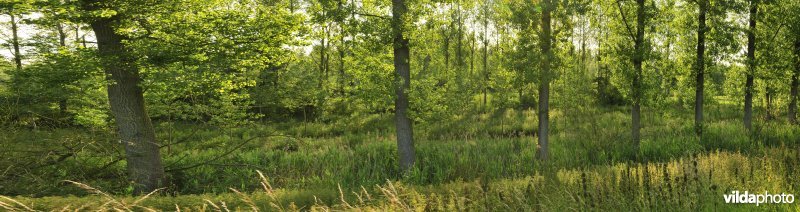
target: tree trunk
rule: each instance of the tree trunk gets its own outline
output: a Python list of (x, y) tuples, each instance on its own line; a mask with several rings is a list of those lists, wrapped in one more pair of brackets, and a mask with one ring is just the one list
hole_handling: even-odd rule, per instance
[(18, 37), (19, 30), (16, 18), (16, 15), (9, 13), (12, 33), (12, 39), (11, 43), (13, 48), (13, 54), (15, 65), (16, 70), (22, 70), (22, 56), (20, 48), (21, 44), (19, 36)]
[(461, 74), (465, 65), (465, 64), (463, 52), (463, 36), (464, 38), (463, 32), (464, 34), (463, 26), (462, 13), (461, 8), (460, 1), (456, 1), (457, 7), (457, 24), (458, 24), (457, 28), (456, 55), (456, 59), (457, 73)]
[(551, 11), (553, 10), (551, 0), (542, 0), (542, 6), (541, 45), (541, 50), (542, 56), (540, 65), (541, 69), (539, 87), (538, 118), (538, 139), (537, 158), (540, 160), (548, 160), (549, 156), (549, 151), (548, 147), (549, 139), (549, 92), (551, 72), (550, 61), (552, 56), (551, 47), (551, 38), (552, 34), (551, 29)]
[(635, 70), (634, 76), (632, 81), (633, 97), (633, 102), (631, 110), (632, 128), (632, 139), (634, 147), (638, 152), (639, 145), (641, 140), (640, 135), (641, 124), (640, 123), (640, 106), (642, 94), (641, 81), (642, 69), (642, 65), (644, 58), (644, 31), (645, 25), (644, 0), (637, 0), (637, 17), (636, 36), (634, 46), (635, 54), (633, 58), (632, 57)]
[(345, 84), (346, 80), (345, 67), (345, 60), (344, 62), (345, 54), (345, 32), (344, 25), (343, 21), (339, 23), (340, 27), (340, 45), (338, 48), (339, 57), (340, 61), (339, 66), (339, 72), (340, 78), (338, 83), (339, 85), (339, 94), (344, 97), (345, 91)]
[(765, 120), (768, 121), (772, 120), (773, 117), (771, 111), (772, 113), (772, 93), (773, 93), (772, 89), (768, 83), (765, 89)]
[(695, 111), (695, 131), (698, 136), (702, 136), (703, 124), (703, 111), (704, 89), (704, 72), (705, 68), (704, 63), (705, 41), (706, 22), (707, 0), (699, 0), (699, 9), (697, 39), (696, 74)]
[(74, 38), (74, 43), (76, 47), (75, 47), (76, 49), (80, 47), (78, 46), (81, 46), (82, 40), (80, 36), (80, 27), (77, 23), (74, 27), (75, 31)]
[(755, 44), (756, 40), (755, 35), (756, 26), (757, 4), (756, 0), (751, 0), (750, 4), (749, 25), (749, 29), (747, 32), (748, 41), (747, 45), (747, 63), (748, 67), (746, 74), (744, 113), (743, 121), (746, 129), (749, 130), (752, 128), (752, 115), (753, 97), (754, 75), (756, 69), (755, 52)]
[(488, 70), (488, 39), (487, 41), (488, 34), (488, 11), (486, 11), (487, 13), (485, 13), (483, 22), (484, 26), (484, 35), (482, 39), (484, 48), (483, 49), (483, 72), (484, 76), (483, 91), (483, 106), (485, 110), (487, 107), (487, 94), (488, 86), (490, 78)]
[(399, 157), (400, 167), (404, 174), (410, 171), (415, 161), (415, 151), (413, 141), (413, 134), (412, 123), (407, 114), (409, 103), (408, 97), (406, 91), (410, 86), (410, 53), (408, 44), (408, 40), (404, 37), (404, 17), (407, 11), (405, 0), (392, 0), (392, 17), (393, 39), (394, 66), (396, 71), (395, 78), (396, 93), (395, 106), (395, 117), (396, 133)]
[(793, 124), (798, 124), (797, 117), (798, 92), (798, 79), (800, 76), (800, 37), (796, 37), (794, 43), (794, 52), (793, 50), (794, 56), (794, 71), (792, 76), (790, 94), (791, 101), (790, 101), (788, 114), (789, 122)]
[(127, 162), (127, 168), (129, 180), (135, 182), (133, 194), (142, 194), (155, 190), (163, 185), (164, 177), (164, 171), (159, 150), (159, 145), (156, 140), (154, 129), (150, 119), (146, 112), (142, 89), (138, 86), (141, 81), (134, 59), (127, 55), (127, 49), (122, 43), (122, 36), (117, 34), (111, 26), (113, 19), (97, 19), (90, 24), (96, 36), (99, 53), (106, 61), (102, 65), (110, 83), (107, 88), (111, 111), (115, 118), (120, 140), (124, 144)]
[(472, 33), (470, 37), (471, 38), (470, 53), (470, 61), (469, 76), (472, 77), (474, 72), (475, 54), (476, 41), (474, 32)]
[(450, 57), (449, 51), (450, 45), (450, 35), (447, 29), (442, 29), (443, 43), (443, 51), (445, 62), (444, 70), (446, 74), (447, 73), (448, 73)]
[[(59, 44), (61, 48), (66, 48), (66, 38), (67, 36), (65, 30), (64, 32), (64, 27), (61, 23), (57, 23), (56, 26), (57, 31), (59, 39)], [(67, 98), (63, 98), (58, 101), (58, 102), (60, 114), (65, 117), (66, 117), (67, 113)]]

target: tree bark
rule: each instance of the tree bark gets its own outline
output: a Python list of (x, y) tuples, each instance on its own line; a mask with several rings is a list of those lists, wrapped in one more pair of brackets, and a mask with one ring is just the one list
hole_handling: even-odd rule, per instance
[(16, 18), (16, 15), (9, 13), (12, 33), (12, 39), (11, 43), (13, 48), (13, 54), (15, 65), (16, 70), (22, 70), (22, 56), (20, 48), (21, 48), (21, 44), (19, 36), (18, 37), (19, 30)]
[(404, 36), (405, 15), (407, 11), (405, 0), (392, 0), (392, 16), (393, 38), (393, 47), (395, 75), (396, 96), (395, 103), (395, 124), (400, 166), (401, 170), (404, 174), (409, 172), (413, 166), (415, 161), (415, 152), (413, 140), (413, 132), (412, 123), (408, 116), (409, 101), (406, 91), (410, 86), (410, 53), (407, 39)]
[(539, 86), (538, 119), (538, 145), (536, 157), (540, 160), (548, 160), (549, 158), (549, 104), (549, 95), (551, 71), (550, 63), (552, 55), (551, 48), (552, 48), (551, 39), (552, 35), (551, 28), (551, 11), (553, 10), (551, 0), (543, 0), (542, 4), (541, 47), (542, 57), (540, 62), (541, 69)]
[(798, 124), (797, 117), (798, 92), (798, 79), (800, 76), (800, 36), (796, 36), (794, 43), (794, 71), (792, 75), (791, 84), (790, 94), (791, 100), (789, 106), (788, 118), (790, 123), (794, 124)]
[(635, 70), (634, 76), (632, 81), (633, 97), (633, 102), (631, 110), (632, 128), (632, 140), (637, 153), (640, 143), (640, 131), (641, 127), (640, 120), (640, 106), (642, 94), (641, 82), (642, 68), (644, 57), (644, 33), (645, 25), (644, 0), (637, 0), (637, 17), (636, 36), (634, 46), (635, 53), (633, 58), (632, 58)]
[[(457, 29), (456, 46), (456, 50), (455, 54), (456, 58), (457, 73), (461, 74), (465, 65), (464, 57), (463, 52), (463, 43), (464, 35), (462, 13), (461, 8), (460, 1), (456, 1), (457, 9), (457, 25), (458, 23)], [(458, 80), (462, 80), (459, 76)]]
[[(67, 36), (65, 30), (64, 32), (64, 27), (61, 23), (57, 23), (56, 26), (57, 31), (59, 39), (59, 44), (61, 48), (66, 48), (66, 38)], [(61, 115), (66, 117), (67, 113), (67, 98), (63, 98), (58, 101), (59, 109)]]
[(483, 85), (483, 105), (484, 109), (487, 109), (487, 93), (490, 77), (488, 69), (488, 39), (487, 41), (488, 33), (488, 11), (485, 11), (483, 19), (484, 30), (484, 34), (482, 39), (483, 45), (483, 67), (484, 82)]
[(339, 94), (344, 97), (345, 91), (346, 74), (345, 69), (345, 47), (346, 49), (345, 40), (345, 36), (346, 32), (344, 26), (344, 21), (339, 22), (340, 30), (340, 45), (338, 48), (339, 57), (340, 61), (339, 66), (339, 72), (340, 78), (338, 83), (339, 85)]
[(450, 47), (450, 35), (449, 31), (445, 28), (443, 28), (442, 31), (443, 40), (443, 44), (442, 48), (445, 60), (445, 65), (444, 69), (445, 73), (448, 73), (450, 57), (449, 51)]
[(704, 89), (704, 72), (705, 68), (704, 63), (705, 41), (706, 22), (707, 0), (699, 0), (699, 9), (697, 38), (696, 69), (696, 81), (695, 104), (695, 131), (698, 136), (702, 136), (703, 124), (703, 111)]
[(475, 59), (475, 53), (476, 43), (475, 34), (473, 33), (471, 33), (470, 38), (471, 42), (470, 47), (470, 56), (469, 58), (470, 62), (469, 75), (467, 76), (472, 77), (473, 75)]
[(765, 120), (768, 121), (772, 120), (772, 97), (773, 95), (772, 94), (773, 92), (771, 87), (768, 83), (765, 89)]
[(755, 44), (756, 40), (755, 35), (756, 26), (757, 4), (756, 0), (751, 0), (750, 4), (749, 25), (749, 29), (747, 32), (748, 41), (747, 45), (747, 62), (748, 68), (746, 73), (746, 77), (744, 107), (744, 115), (743, 119), (744, 125), (747, 130), (751, 130), (752, 126), (752, 115), (754, 76), (756, 63), (755, 58)]
[(156, 140), (154, 129), (150, 119), (146, 112), (142, 89), (138, 86), (141, 81), (134, 59), (127, 54), (127, 49), (122, 43), (123, 37), (115, 32), (111, 25), (115, 22), (114, 18), (101, 18), (91, 22), (91, 26), (96, 35), (99, 54), (106, 60), (102, 65), (110, 83), (107, 88), (111, 111), (115, 118), (120, 140), (125, 146), (128, 176), (130, 181), (135, 182), (133, 194), (143, 194), (154, 190), (162, 186), (164, 181), (164, 171), (159, 150), (159, 146)]

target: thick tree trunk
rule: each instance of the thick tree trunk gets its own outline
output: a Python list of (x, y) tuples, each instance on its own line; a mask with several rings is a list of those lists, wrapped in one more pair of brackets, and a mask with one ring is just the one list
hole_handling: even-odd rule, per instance
[(19, 36), (18, 37), (19, 30), (16, 18), (16, 15), (12, 14), (9, 13), (12, 33), (12, 39), (11, 43), (13, 48), (13, 55), (14, 53), (13, 58), (15, 65), (16, 70), (22, 70), (22, 56), (20, 48), (21, 48), (21, 44)]
[(753, 96), (754, 76), (756, 63), (755, 58), (755, 44), (756, 40), (755, 35), (756, 26), (757, 4), (756, 0), (751, 0), (750, 5), (749, 29), (747, 32), (748, 41), (747, 45), (747, 66), (748, 64), (746, 75), (745, 93), (744, 112), (743, 122), (746, 129), (749, 130), (752, 128), (752, 116)]
[(134, 182), (134, 194), (140, 194), (152, 191), (162, 186), (164, 178), (164, 171), (160, 155), (159, 148), (151, 121), (146, 112), (142, 89), (138, 86), (141, 80), (134, 60), (127, 55), (126, 47), (122, 43), (122, 36), (116, 34), (111, 26), (113, 19), (97, 19), (90, 24), (96, 35), (99, 53), (105, 60), (103, 68), (111, 84), (108, 85), (108, 96), (112, 114), (114, 115), (119, 134), (120, 141), (124, 144), (126, 153), (128, 177), (130, 181)]
[(540, 65), (541, 69), (539, 87), (538, 118), (538, 145), (536, 157), (540, 160), (548, 160), (549, 156), (549, 95), (551, 71), (550, 63), (552, 55), (551, 48), (552, 48), (551, 41), (552, 34), (551, 29), (551, 13), (553, 5), (551, 4), (551, 0), (542, 0), (542, 19), (541, 31), (541, 52), (542, 56)]
[(789, 104), (789, 108), (788, 117), (790, 123), (794, 124), (798, 124), (797, 117), (798, 92), (798, 86), (799, 82), (798, 82), (800, 75), (800, 37), (796, 37), (794, 43), (794, 70), (791, 81), (790, 96), (791, 100)]
[(695, 115), (695, 131), (698, 136), (702, 136), (703, 124), (703, 111), (704, 89), (704, 73), (705, 67), (704, 63), (705, 41), (706, 22), (707, 0), (700, 0), (699, 2), (698, 30), (697, 33), (697, 41), (696, 68)]
[(637, 19), (636, 36), (634, 46), (635, 54), (633, 58), (633, 62), (635, 70), (634, 76), (632, 81), (633, 97), (633, 102), (631, 112), (632, 126), (632, 140), (637, 151), (641, 140), (640, 135), (641, 124), (640, 123), (640, 106), (642, 94), (641, 81), (642, 69), (642, 65), (644, 58), (644, 31), (645, 25), (644, 0), (637, 0)]
[(411, 169), (415, 161), (415, 151), (413, 141), (413, 134), (412, 123), (408, 116), (409, 101), (406, 91), (410, 86), (410, 53), (408, 44), (408, 40), (404, 37), (404, 17), (407, 11), (405, 0), (392, 0), (392, 17), (393, 39), (394, 66), (396, 71), (395, 78), (396, 93), (395, 106), (395, 117), (396, 133), (399, 157), (400, 167), (403, 173), (408, 173)]

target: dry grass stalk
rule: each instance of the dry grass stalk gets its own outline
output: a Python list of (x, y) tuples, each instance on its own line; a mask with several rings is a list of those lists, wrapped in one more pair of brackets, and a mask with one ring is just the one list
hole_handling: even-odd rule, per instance
[(19, 211), (25, 209), (23, 210), (30, 211), (36, 211), (26, 205), (19, 202), (9, 197), (3, 196), (0, 195), (0, 198), (6, 199), (6, 200), (10, 201), (15, 204), (22, 207), (23, 208), (18, 208), (7, 203), (0, 201), (0, 207), (2, 207), (12, 211)]
[(242, 198), (243, 201), (249, 206), (250, 206), (253, 211), (259, 211), (258, 207), (256, 205), (249, 196), (248, 196), (233, 188), (228, 188)]
[(341, 187), (340, 184), (337, 183), (337, 186), (339, 193), (340, 200), (345, 208), (349, 209), (353, 209), (355, 207), (353, 207), (345, 200), (343, 192)]

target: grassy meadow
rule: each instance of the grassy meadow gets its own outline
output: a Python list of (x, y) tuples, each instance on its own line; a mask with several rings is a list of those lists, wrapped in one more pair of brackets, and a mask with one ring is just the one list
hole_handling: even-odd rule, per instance
[(706, 211), (799, 210), (798, 204), (724, 204), (723, 195), (735, 191), (798, 193), (800, 163), (797, 151), (800, 129), (778, 120), (760, 122), (749, 135), (741, 127), (737, 105), (720, 104), (709, 108), (704, 138), (695, 136), (690, 112), (680, 107), (643, 110), (642, 143), (638, 151), (629, 144), (629, 120), (625, 107), (593, 109), (557, 110), (551, 112), (551, 160), (544, 162), (535, 160), (535, 112), (527, 110), (476, 111), (450, 121), (418, 123), (415, 127), (417, 162), (412, 172), (402, 176), (397, 166), (396, 148), (391, 114), (342, 118), (335, 121), (304, 122), (300, 121), (266, 122), (234, 128), (204, 128), (192, 123), (155, 122), (163, 146), (161, 150), (170, 185), (154, 195), (142, 197), (131, 196), (129, 183), (125, 182), (125, 164), (123, 153), (107, 131), (83, 129), (8, 129), (0, 139), (5, 146), (1, 152), (0, 189), (0, 208), (14, 211), (49, 210), (162, 210), (221, 211), (258, 210), (275, 211), (316, 210), (320, 211), (337, 210), (471, 211), (478, 210), (529, 211), (583, 211), (702, 210)]

